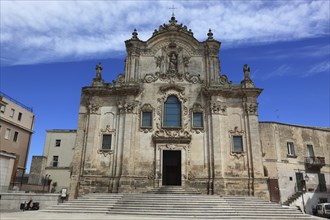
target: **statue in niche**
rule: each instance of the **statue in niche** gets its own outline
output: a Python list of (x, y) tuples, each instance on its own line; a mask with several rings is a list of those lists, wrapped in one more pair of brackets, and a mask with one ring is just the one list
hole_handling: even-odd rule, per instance
[(170, 54), (169, 59), (169, 72), (177, 72), (177, 61), (178, 63), (177, 58), (177, 56), (174, 52)]

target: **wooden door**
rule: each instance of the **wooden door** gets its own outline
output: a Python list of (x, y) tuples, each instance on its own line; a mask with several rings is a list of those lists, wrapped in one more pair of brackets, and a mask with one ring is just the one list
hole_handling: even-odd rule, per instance
[(279, 188), (278, 179), (268, 179), (269, 190), (270, 194), (270, 201), (275, 202), (280, 202), (280, 193)]

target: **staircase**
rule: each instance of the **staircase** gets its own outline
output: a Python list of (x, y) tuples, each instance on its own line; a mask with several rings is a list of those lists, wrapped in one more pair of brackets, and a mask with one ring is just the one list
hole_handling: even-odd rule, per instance
[(193, 188), (185, 187), (184, 188), (180, 186), (165, 186), (167, 187), (162, 186), (164, 187), (155, 188), (144, 193), (151, 194), (201, 194), (197, 190)]
[(121, 194), (108, 194), (92, 193), (94, 194), (90, 194), (84, 195), (75, 200), (62, 203), (59, 204), (40, 211), (43, 212), (47, 212), (68, 213), (101, 213), (105, 214), (108, 213), (109, 209), (110, 208), (121, 199), (123, 195)]
[(164, 218), (172, 218), (176, 219), (187, 218), (212, 219), (296, 219), (312, 219), (311, 216), (303, 214), (296, 209), (288, 207), (283, 207), (278, 204), (265, 201), (259, 198), (246, 196), (227, 196), (223, 197), (215, 195), (202, 195), (191, 189), (184, 189), (180, 187), (163, 187), (145, 193), (135, 194), (100, 194), (96, 193), (83, 196), (74, 201), (66, 202), (42, 211), (47, 212), (78, 213), (106, 213), (110, 215), (145, 216)]
[(297, 199), (304, 193), (299, 191), (297, 192), (296, 192), (287, 199), (283, 204), (283, 205), (287, 205), (288, 206)]

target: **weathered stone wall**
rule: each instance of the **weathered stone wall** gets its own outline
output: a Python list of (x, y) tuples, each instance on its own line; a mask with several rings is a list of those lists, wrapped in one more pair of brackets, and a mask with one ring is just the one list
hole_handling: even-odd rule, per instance
[[(170, 23), (162, 26), (147, 42), (139, 40), (135, 31), (131, 39), (126, 41), (127, 55), (124, 75), (119, 75), (117, 79), (110, 84), (104, 83), (100, 76), (101, 67), (97, 65), (97, 72), (91, 87), (83, 88), (74, 159), (71, 186), (72, 195), (82, 194), (90, 192), (136, 192), (162, 186), (163, 161), (162, 156), (165, 150), (181, 151), (181, 185), (195, 188), (202, 193), (228, 195), (256, 195), (265, 197), (266, 183), (263, 176), (262, 155), (260, 144), (257, 107), (257, 99), (262, 89), (256, 89), (249, 77), (249, 70), (246, 70), (244, 84), (232, 85), (226, 76), (220, 74), (220, 65), (219, 56), (220, 42), (214, 40), (210, 31), (208, 35), (208, 39), (199, 43), (187, 28), (176, 24), (175, 18), (171, 18)], [(169, 96), (175, 96), (181, 104), (181, 126), (174, 128), (163, 127), (164, 104)], [(152, 128), (141, 128), (141, 115), (144, 107), (152, 112)], [(233, 135), (241, 135), (243, 140), (243, 152), (233, 152)], [(194, 111), (203, 112), (203, 126), (195, 129), (192, 124)], [(112, 134), (111, 150), (101, 150), (103, 134)]]
[[(279, 183), (281, 201), (284, 202), (293, 194), (297, 191), (297, 186), (296, 173), (299, 172), (303, 173), (304, 178), (308, 176), (308, 180), (306, 183), (306, 190), (310, 192), (318, 192), (319, 181), (318, 177), (318, 173), (325, 174), (328, 193), (330, 189), (330, 159), (329, 155), (330, 149), (330, 129), (326, 128), (307, 127), (294, 125), (290, 125), (272, 122), (261, 122), (259, 124), (262, 147), (264, 156), (263, 158), (264, 167), (266, 168), (269, 178), (278, 179)], [(305, 157), (308, 157), (307, 144), (309, 144), (313, 146), (315, 157), (325, 157), (325, 165), (312, 170), (306, 168)], [(293, 142), (295, 155), (288, 155), (287, 142)]]
[(37, 184), (42, 185), (43, 183), (43, 179), (45, 176), (45, 170), (47, 159), (47, 157), (43, 156), (34, 156), (33, 155), (32, 160), (30, 171), (28, 182), (30, 184)]

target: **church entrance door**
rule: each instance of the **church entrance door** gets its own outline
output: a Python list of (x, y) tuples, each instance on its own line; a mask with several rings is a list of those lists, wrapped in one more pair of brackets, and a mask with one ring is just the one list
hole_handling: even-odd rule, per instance
[(162, 181), (162, 185), (181, 185), (181, 151), (177, 151), (165, 150), (163, 152), (163, 158)]

